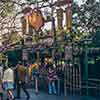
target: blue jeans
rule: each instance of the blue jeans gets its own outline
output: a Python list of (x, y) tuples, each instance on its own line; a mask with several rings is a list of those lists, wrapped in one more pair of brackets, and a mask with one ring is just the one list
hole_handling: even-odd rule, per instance
[(53, 81), (51, 82), (48, 83), (48, 88), (49, 92), (48, 90), (49, 94), (55, 93), (54, 94), (58, 93), (56, 91), (56, 89), (55, 82)]

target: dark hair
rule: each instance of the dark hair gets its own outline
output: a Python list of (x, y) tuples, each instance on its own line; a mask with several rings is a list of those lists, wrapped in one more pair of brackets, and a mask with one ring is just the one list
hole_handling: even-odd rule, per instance
[(53, 64), (48, 64), (48, 68), (54, 69), (53, 68)]

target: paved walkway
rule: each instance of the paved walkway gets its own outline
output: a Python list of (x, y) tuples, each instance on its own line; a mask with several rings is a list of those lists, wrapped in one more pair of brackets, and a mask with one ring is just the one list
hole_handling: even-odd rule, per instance
[[(29, 90), (30, 96), (31, 97), (30, 100), (100, 100), (100, 97), (97, 98), (93, 97), (87, 97), (89, 98), (83, 97), (73, 96), (69, 96), (65, 98), (64, 97), (64, 96), (48, 95), (47, 93), (41, 92), (37, 95), (35, 94), (33, 90)], [(26, 100), (26, 97), (24, 93), (22, 91), (21, 95), (21, 99), (19, 100)]]

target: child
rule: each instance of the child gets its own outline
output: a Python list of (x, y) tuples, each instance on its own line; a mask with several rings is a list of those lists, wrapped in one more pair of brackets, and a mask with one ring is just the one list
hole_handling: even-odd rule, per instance
[(51, 93), (57, 94), (55, 83), (55, 80), (57, 80), (57, 76), (56, 72), (53, 67), (53, 64), (51, 64), (50, 66), (49, 64), (47, 79), (48, 77), (48, 86), (49, 94), (53, 94)]

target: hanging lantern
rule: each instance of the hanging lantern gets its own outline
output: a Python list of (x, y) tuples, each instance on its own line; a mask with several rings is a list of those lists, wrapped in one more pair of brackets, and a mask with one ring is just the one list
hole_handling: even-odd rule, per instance
[(67, 7), (69, 8), (66, 8), (66, 19), (67, 29), (69, 29), (69, 31), (72, 27), (72, 12), (71, 7)]
[(28, 17), (29, 22), (30, 26), (31, 26), (36, 30), (34, 31), (39, 31), (40, 29), (44, 24), (44, 19), (42, 14), (40, 10), (34, 9), (30, 15)]
[(59, 30), (63, 29), (63, 22), (62, 24), (63, 20), (63, 10), (64, 9), (60, 8), (58, 9), (57, 10), (57, 20), (58, 28)]

